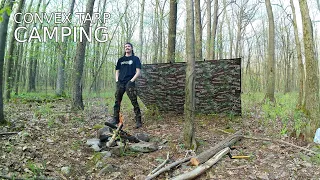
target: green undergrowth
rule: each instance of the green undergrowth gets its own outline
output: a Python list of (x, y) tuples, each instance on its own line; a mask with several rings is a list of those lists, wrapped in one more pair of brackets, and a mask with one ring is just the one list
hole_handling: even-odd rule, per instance
[(58, 100), (61, 100), (65, 98), (69, 98), (66, 96), (59, 97), (53, 93), (34, 92), (31, 93), (22, 93), (18, 95), (13, 95), (10, 101), (14, 103), (33, 103), (31, 102), (39, 103), (43, 103), (54, 102)]
[(277, 93), (275, 94), (276, 102), (272, 102), (267, 99), (264, 99), (265, 93), (249, 93), (242, 95), (242, 101), (243, 113), (245, 117), (251, 116), (251, 115), (255, 114), (255, 117), (259, 117), (258, 122), (263, 124), (265, 126), (269, 125), (273, 125), (280, 135), (289, 135), (295, 137), (300, 137), (304, 139), (305, 132), (309, 125), (308, 124), (309, 121), (303, 111), (296, 108), (297, 103), (298, 99), (298, 93), (285, 93), (287, 94)]

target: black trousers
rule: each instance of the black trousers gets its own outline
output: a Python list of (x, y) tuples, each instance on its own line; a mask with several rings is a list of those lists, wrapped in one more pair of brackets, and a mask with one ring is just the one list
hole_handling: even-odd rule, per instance
[(114, 113), (114, 117), (118, 122), (119, 120), (119, 115), (121, 103), (124, 93), (126, 92), (134, 108), (135, 118), (136, 121), (141, 121), (141, 113), (139, 105), (137, 101), (137, 93), (135, 85), (135, 82), (133, 82), (129, 81), (127, 84), (118, 82), (117, 85), (115, 95)]

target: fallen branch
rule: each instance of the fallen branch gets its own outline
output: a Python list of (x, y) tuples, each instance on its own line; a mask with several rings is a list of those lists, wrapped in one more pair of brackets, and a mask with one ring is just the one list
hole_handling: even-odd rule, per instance
[(219, 161), (222, 157), (230, 152), (230, 148), (228, 147), (227, 147), (223, 149), (216, 154), (203, 164), (202, 164), (193, 170), (189, 172), (185, 173), (171, 179), (172, 180), (186, 180), (193, 179), (197, 177), (203, 173), (212, 166)]
[(1, 136), (11, 135), (18, 134), (18, 132), (3, 132), (5, 133), (0, 133), (0, 137)]
[(147, 176), (145, 180), (150, 180), (158, 176), (162, 173), (168, 171), (172, 168), (185, 162), (190, 160), (192, 158), (190, 157), (186, 157), (188, 158), (184, 158), (176, 161), (172, 163), (161, 169), (153, 174), (149, 176)]
[(115, 140), (118, 135), (120, 130), (121, 130), (123, 126), (122, 122), (118, 127), (113, 133), (113, 136), (111, 138), (106, 144), (107, 147), (111, 147), (113, 144)]
[(239, 141), (243, 136), (242, 134), (241, 136), (241, 131), (239, 131), (234, 134), (235, 135), (230, 136), (213, 147), (192, 158), (191, 157), (190, 164), (196, 166), (205, 162), (217, 153), (223, 149), (227, 147), (228, 147), (232, 146), (235, 142)]
[[(11, 179), (18, 180), (25, 180), (30, 178), (28, 178), (24, 179), (26, 178), (17, 178), (14, 176), (10, 177), (12, 176), (0, 175), (1, 180), (2, 179), (4, 179), (13, 180)], [(40, 180), (52, 180), (57, 179), (52, 177), (37, 176), (35, 177), (31, 178), (33, 179)]]
[(167, 159), (157, 167), (153, 170), (151, 172), (148, 176), (149, 176), (154, 173), (156, 172), (166, 164), (169, 160), (169, 151), (167, 154)]
[[(269, 138), (264, 138), (248, 136), (243, 136), (243, 138), (256, 140), (269, 141), (276, 143), (285, 144), (299, 149), (315, 154), (320, 154), (316, 152), (303, 147), (299, 146), (296, 145), (282, 140), (278, 140)], [(230, 134), (232, 134), (228, 132), (217, 128), (215, 128), (219, 131), (225, 133)]]

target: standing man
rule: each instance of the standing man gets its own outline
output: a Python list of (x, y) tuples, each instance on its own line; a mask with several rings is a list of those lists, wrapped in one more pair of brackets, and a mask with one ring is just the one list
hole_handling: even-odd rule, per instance
[(120, 107), (124, 92), (125, 93), (126, 92), (134, 108), (135, 117), (136, 125), (135, 127), (138, 128), (142, 127), (141, 114), (138, 102), (137, 101), (137, 94), (135, 86), (135, 81), (138, 77), (140, 75), (141, 65), (140, 59), (136, 56), (134, 56), (133, 47), (131, 43), (126, 43), (124, 47), (125, 51), (124, 56), (119, 59), (118, 60), (116, 66), (116, 75), (115, 73), (116, 85), (115, 101), (114, 110), (114, 114), (113, 118), (111, 122), (112, 124), (117, 125), (119, 122), (119, 117)]

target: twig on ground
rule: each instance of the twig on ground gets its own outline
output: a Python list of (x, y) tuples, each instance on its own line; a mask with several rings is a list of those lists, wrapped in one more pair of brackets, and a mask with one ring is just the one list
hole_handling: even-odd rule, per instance
[(3, 132), (5, 133), (0, 133), (0, 137), (1, 136), (11, 135), (18, 134), (18, 132)]
[(149, 176), (154, 173), (156, 172), (166, 164), (169, 160), (169, 152), (167, 152), (167, 156), (166, 160), (153, 170), (152, 171), (148, 176)]
[[(247, 136), (243, 136), (244, 138), (249, 139), (257, 140), (268, 141), (274, 142), (282, 144), (285, 144), (299, 149), (315, 154), (320, 154), (316, 152), (303, 147), (299, 146), (296, 145), (282, 140), (278, 140), (269, 138), (263, 138), (257, 137)], [(224, 133), (230, 134), (232, 134), (228, 132), (221, 129), (216, 128), (216, 130), (217, 130)]]
[(153, 174), (149, 176), (147, 176), (145, 180), (150, 180), (158, 176), (162, 173), (168, 171), (172, 168), (185, 162), (191, 159), (191, 157), (186, 157), (188, 158), (184, 158), (176, 161), (170, 164), (165, 167), (164, 167), (158, 171)]
[(243, 166), (239, 166), (234, 168), (227, 168), (227, 170), (236, 170), (244, 168), (245, 168), (249, 165), (241, 165)]

